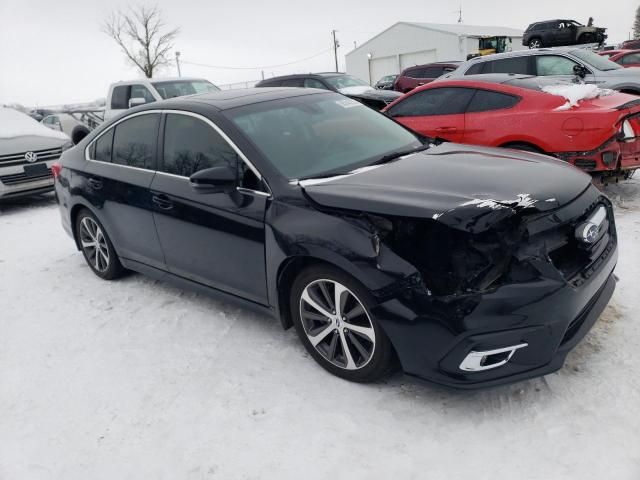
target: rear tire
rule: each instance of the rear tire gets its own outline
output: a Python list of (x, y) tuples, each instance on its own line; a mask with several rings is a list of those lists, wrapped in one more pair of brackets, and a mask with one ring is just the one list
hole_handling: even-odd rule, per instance
[(121, 276), (125, 271), (104, 228), (95, 215), (88, 210), (82, 209), (76, 219), (76, 233), (78, 241), (84, 257), (88, 265), (97, 276), (105, 280), (112, 280)]
[(368, 291), (350, 276), (339, 270), (330, 266), (313, 266), (305, 269), (299, 274), (292, 286), (290, 298), (290, 311), (297, 334), (308, 352), (324, 369), (339, 377), (350, 381), (366, 383), (383, 379), (391, 373), (396, 365), (395, 355), (391, 342), (370, 313), (374, 303)]
[(542, 40), (539, 38), (531, 38), (528, 44), (529, 49), (536, 49), (541, 48), (543, 47)]

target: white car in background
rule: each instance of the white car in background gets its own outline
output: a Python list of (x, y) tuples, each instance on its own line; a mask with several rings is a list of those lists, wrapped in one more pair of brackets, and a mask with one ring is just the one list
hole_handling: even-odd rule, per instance
[(115, 83), (110, 86), (106, 102), (104, 120), (108, 120), (132, 107), (176, 97), (219, 91), (219, 88), (207, 80), (200, 78), (193, 78), (179, 77), (180, 78), (148, 79), (141, 79), (130, 81), (124, 81)]
[(48, 192), (53, 190), (53, 178), (51, 170), (52, 164), (59, 159), (63, 151), (73, 146), (69, 137), (65, 133), (47, 128), (29, 116), (11, 108), (0, 108), (0, 199), (19, 196)]
[(80, 142), (91, 130), (87, 125), (70, 113), (57, 113), (44, 117), (41, 122), (41, 123), (48, 128), (65, 133), (72, 141), (74, 145)]

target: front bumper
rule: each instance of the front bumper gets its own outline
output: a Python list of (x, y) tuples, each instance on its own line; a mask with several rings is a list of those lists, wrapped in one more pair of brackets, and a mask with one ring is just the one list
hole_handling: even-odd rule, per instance
[(46, 166), (46, 170), (42, 174), (35, 176), (28, 176), (24, 173), (24, 169), (21, 165), (0, 168), (0, 198), (12, 198), (16, 197), (50, 192), (54, 190), (54, 181), (51, 172), (51, 165), (55, 160), (43, 162)]
[[(446, 296), (434, 296), (420, 283), (406, 288), (392, 298), (381, 302), (372, 310), (372, 314), (386, 332), (395, 348), (405, 373), (446, 386), (470, 389), (504, 384), (547, 374), (561, 368), (568, 353), (589, 331), (606, 306), (614, 291), (616, 281), (613, 273), (617, 260), (617, 243), (611, 205), (607, 204), (610, 231), (598, 248), (594, 247), (594, 257), (576, 273), (562, 264), (554, 251), (547, 253), (548, 261), (540, 264), (540, 274), (525, 281), (508, 283), (491, 290)], [(592, 203), (597, 195), (593, 189), (572, 204), (531, 223), (548, 221), (561, 223), (569, 217), (581, 223), (583, 216), (573, 217), (575, 211), (594, 212), (584, 208), (586, 204), (597, 205), (605, 200), (601, 197)], [(481, 360), (474, 356), (474, 352), (501, 352)], [(484, 360), (497, 368), (478, 369)], [(569, 275), (566, 280), (558, 269)]]

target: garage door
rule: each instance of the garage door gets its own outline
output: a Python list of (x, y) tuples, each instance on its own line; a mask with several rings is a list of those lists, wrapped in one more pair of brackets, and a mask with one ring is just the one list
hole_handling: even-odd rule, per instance
[(371, 59), (370, 64), (370, 71), (371, 83), (374, 84), (381, 78), (386, 75), (396, 74), (400, 73), (398, 71), (397, 56), (389, 56), (387, 57), (375, 58)]
[(435, 48), (430, 50), (425, 50), (414, 52), (402, 54), (400, 56), (400, 61), (401, 69), (404, 69), (408, 67), (430, 63), (435, 62), (437, 58), (436, 52)]

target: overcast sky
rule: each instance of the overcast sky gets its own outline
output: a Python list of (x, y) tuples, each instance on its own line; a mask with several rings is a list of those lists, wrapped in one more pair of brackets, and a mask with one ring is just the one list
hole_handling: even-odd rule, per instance
[[(408, 0), (393, 2), (379, 0), (302, 2), (298, 0), (245, 1), (207, 0), (161, 0), (156, 2), (163, 11), (167, 24), (182, 28), (175, 46), (184, 61), (213, 65), (248, 67), (280, 64), (308, 57), (326, 50), (323, 54), (313, 59), (286, 67), (265, 69), (265, 75), (331, 70), (334, 66), (330, 32), (338, 29), (340, 69), (344, 69), (344, 54), (353, 49), (354, 41), (359, 44), (398, 21), (454, 23), (458, 20), (458, 1)], [(115, 81), (138, 77), (139, 73), (125, 59), (114, 42), (100, 31), (100, 23), (112, 9), (125, 8), (128, 2), (117, 0), (0, 0), (0, 104), (14, 102), (29, 106), (90, 101), (106, 96), (108, 85)], [(599, 0), (493, 0), (489, 1), (463, 0), (463, 19), (465, 24), (506, 26), (524, 29), (530, 22), (556, 17), (572, 18), (584, 23), (593, 15), (597, 25), (608, 27), (609, 43), (616, 43), (628, 38), (638, 2), (630, 0), (603, 1)], [(182, 69), (183, 75), (204, 77), (218, 84), (254, 80), (260, 78), (260, 70), (220, 70), (185, 64)], [(161, 73), (165, 76), (175, 76), (177, 70), (173, 67)]]

